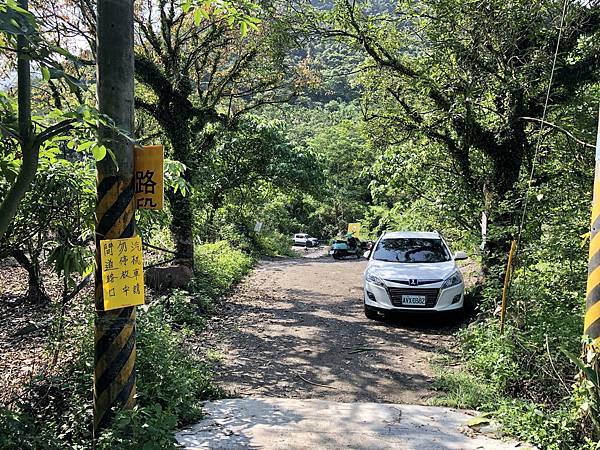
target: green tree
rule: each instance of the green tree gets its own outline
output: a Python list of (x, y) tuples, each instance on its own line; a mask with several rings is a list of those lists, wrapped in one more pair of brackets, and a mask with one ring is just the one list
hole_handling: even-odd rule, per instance
[(70, 118), (40, 130), (36, 130), (32, 121), (32, 113), (31, 104), (32, 88), (30, 68), (30, 61), (32, 56), (37, 50), (45, 50), (39, 46), (41, 39), (38, 33), (37, 23), (33, 15), (28, 12), (28, 0), (20, 0), (19, 4), (12, 2), (0, 2), (0, 44), (6, 51), (13, 52), (17, 57), (17, 99), (18, 107), (16, 112), (5, 102), (4, 114), (0, 127), (5, 139), (10, 139), (13, 145), (18, 145), (22, 156), (19, 171), (13, 182), (3, 196), (0, 206), (0, 239), (4, 235), (16, 213), (23, 198), (29, 189), (37, 171), (40, 147), (45, 141), (62, 132), (70, 126), (74, 119)]
[[(136, 77), (148, 90), (150, 100), (145, 100), (141, 95), (136, 98), (136, 105), (155, 119), (171, 145), (174, 158), (187, 166), (186, 175), (188, 182), (213, 141), (210, 135), (202, 136), (208, 123), (234, 121), (242, 114), (264, 103), (276, 102), (288, 96), (279, 89), (284, 80), (282, 71), (283, 57), (281, 46), (286, 42), (276, 20), (268, 26), (261, 27), (261, 31), (244, 37), (244, 32), (231, 29), (226, 22), (217, 17), (204, 18), (194, 24), (174, 0), (153, 2), (148, 9), (140, 11), (136, 18), (141, 43), (136, 53)], [(171, 226), (178, 252), (186, 261), (193, 262), (193, 206), (189, 198), (171, 190), (168, 195), (173, 216)]]
[[(52, 141), (56, 138), (70, 137), (72, 141), (69, 148), (92, 153), (97, 161), (102, 160), (109, 150), (95, 142), (94, 131), (99, 123), (114, 129), (111, 119), (100, 115), (86, 103), (87, 84), (71, 73), (87, 64), (84, 60), (72, 54), (61, 46), (46, 39), (37, 16), (28, 11), (28, 0), (21, 0), (18, 5), (15, 1), (0, 1), (0, 58), (9, 73), (14, 70), (17, 76), (16, 86), (12, 86), (10, 75), (4, 81), (5, 85), (0, 93), (0, 128), (4, 157), (15, 156), (17, 176), (3, 179), (6, 189), (3, 190), (0, 205), (0, 239), (4, 236), (21, 203), (31, 186), (38, 170), (41, 149), (55, 145)], [(32, 77), (32, 62), (36, 70)], [(46, 87), (51, 91), (48, 95)]]
[(227, 223), (232, 223), (240, 228), (243, 233), (248, 234), (249, 229), (244, 229), (251, 219), (257, 219), (257, 210), (279, 193), (288, 193), (300, 190), (308, 193), (321, 181), (317, 161), (314, 152), (293, 148), (287, 140), (281, 122), (261, 120), (257, 117), (250, 116), (241, 119), (235, 128), (224, 126), (215, 131), (215, 144), (206, 156), (204, 166), (193, 175), (199, 201), (205, 206), (205, 220), (199, 233), (201, 237), (210, 240), (223, 238), (216, 220), (220, 214), (228, 218)]
[[(364, 52), (366, 59), (363, 76), (365, 116), (379, 131), (377, 135), (381, 142), (396, 144), (417, 135), (444, 149), (444, 160), (448, 159), (458, 175), (461, 190), (473, 194), (489, 219), (489, 236), (485, 262), (486, 269), (496, 265), (507, 248), (508, 237), (517, 220), (520, 201), (513, 192), (523, 168), (531, 162), (536, 140), (535, 128), (524, 117), (541, 117), (555, 49), (563, 2), (554, 0), (521, 1), (508, 3), (501, 1), (477, 2), (450, 0), (401, 1), (393, 12), (371, 12), (364, 3), (339, 0), (333, 10), (320, 14), (323, 21), (316, 28), (323, 34), (343, 40)], [(578, 3), (568, 4), (551, 92), (551, 106), (573, 99), (582, 85), (598, 81), (597, 35), (600, 7)], [(469, 218), (475, 227), (480, 215), (474, 211)], [(508, 201), (514, 201), (511, 208), (502, 207)]]
[(358, 221), (364, 216), (371, 202), (370, 187), (371, 178), (369, 168), (374, 160), (374, 155), (361, 131), (361, 121), (356, 117), (352, 119), (344, 119), (326, 129), (315, 132), (313, 137), (307, 139), (308, 147), (318, 155), (322, 163), (325, 180), (325, 186), (324, 191), (320, 197), (321, 201), (313, 216), (320, 225), (320, 235), (324, 237), (335, 235), (346, 229), (348, 223)]
[[(164, 136), (174, 159), (182, 163), (188, 168), (183, 175), (187, 183), (213, 141), (209, 135), (204, 136), (205, 127), (213, 122), (233, 123), (243, 114), (262, 105), (282, 101), (291, 95), (293, 74), (285, 71), (286, 50), (292, 43), (286, 28), (279, 19), (275, 8), (261, 8), (249, 0), (216, 2), (203, 0), (149, 0), (136, 4), (135, 16), (136, 33), (135, 76), (138, 83), (136, 94), (136, 108), (140, 113), (141, 139), (147, 140), (149, 136)], [(172, 215), (170, 227), (181, 263), (193, 264), (193, 206), (189, 198), (180, 190), (168, 189), (167, 194)], [(84, 37), (89, 44), (91, 53), (95, 54), (95, 1), (67, 0), (61, 9), (76, 7), (74, 13), (79, 19), (76, 25), (63, 17), (56, 17), (50, 31), (58, 30), (58, 35)], [(39, 8), (49, 8), (42, 3)]]

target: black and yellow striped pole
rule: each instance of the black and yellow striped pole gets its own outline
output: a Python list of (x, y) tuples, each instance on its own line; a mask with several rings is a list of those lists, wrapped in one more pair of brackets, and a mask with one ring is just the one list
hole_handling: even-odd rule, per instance
[(588, 274), (586, 294), (586, 310), (584, 324), (584, 334), (590, 337), (594, 345), (597, 344), (600, 337), (600, 232), (600, 129), (600, 110), (599, 112), (599, 122), (598, 135), (596, 144), (595, 169), (590, 235), (590, 241), (588, 265)]
[[(98, 437), (100, 431), (107, 426), (116, 410), (133, 407), (135, 394), (135, 364), (136, 352), (135, 307), (130, 307), (104, 311), (100, 250), (100, 240), (130, 237), (134, 236), (134, 225), (133, 144), (109, 127), (99, 127), (99, 142), (114, 152), (115, 160), (108, 156), (97, 163), (96, 245), (95, 304), (97, 313), (95, 323), (95, 346), (93, 399), (94, 405), (94, 439)], [(97, 0), (97, 91), (99, 112), (111, 118), (119, 129), (129, 133), (133, 131), (134, 95), (133, 20), (133, 0)]]

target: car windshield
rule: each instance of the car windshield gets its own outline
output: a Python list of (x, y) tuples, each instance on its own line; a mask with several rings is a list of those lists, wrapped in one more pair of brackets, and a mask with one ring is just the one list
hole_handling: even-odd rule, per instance
[(375, 250), (373, 259), (382, 261), (406, 263), (433, 263), (450, 261), (451, 257), (446, 247), (440, 239), (414, 238), (395, 238), (393, 239), (382, 239), (378, 244)]

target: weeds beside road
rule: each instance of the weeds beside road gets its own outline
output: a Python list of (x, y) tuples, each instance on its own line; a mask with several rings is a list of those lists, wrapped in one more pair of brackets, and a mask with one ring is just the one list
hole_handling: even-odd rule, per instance
[[(192, 352), (187, 340), (201, 330), (212, 303), (245, 275), (252, 265), (253, 259), (223, 242), (197, 247), (197, 266), (202, 269), (195, 279), (191, 291), (176, 291), (164, 296), (149, 292), (149, 304), (138, 309), (137, 334), (137, 405), (134, 410), (120, 413), (96, 445), (97, 449), (137, 450), (141, 448), (155, 450), (175, 448), (173, 431), (179, 426), (199, 419), (201, 415), (201, 400), (222, 395), (212, 381), (212, 375), (206, 363)], [(20, 450), (55, 449), (83, 450), (91, 448), (93, 347), (93, 310), (90, 288), (76, 299), (64, 318), (64, 334), (57, 336), (56, 319), (57, 304), (45, 309), (34, 317), (37, 321), (50, 320), (51, 326), (35, 333), (36, 339), (27, 341), (28, 348), (19, 347), (20, 352), (31, 351), (38, 358), (23, 375), (3, 379), (2, 383), (14, 395), (0, 404), (0, 448)], [(22, 307), (8, 310), (2, 321), (8, 327), (2, 330), (7, 343), (0, 355), (1, 366), (9, 368), (6, 373), (15, 373), (22, 363), (5, 350), (13, 340), (16, 346), (21, 340), (14, 334), (26, 319), (20, 320), (15, 316), (26, 311)], [(54, 348), (59, 350), (56, 364), (51, 363)], [(2, 270), (0, 277), (6, 276), (10, 271)]]

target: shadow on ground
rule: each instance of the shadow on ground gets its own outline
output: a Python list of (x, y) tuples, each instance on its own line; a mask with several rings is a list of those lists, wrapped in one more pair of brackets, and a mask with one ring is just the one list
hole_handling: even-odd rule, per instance
[(454, 358), (454, 333), (465, 321), (464, 316), (422, 314), (391, 317), (382, 321), (370, 321), (364, 316), (362, 302), (362, 275), (366, 262), (353, 260), (334, 261), (331, 257), (272, 260), (261, 263), (249, 278), (236, 289), (219, 307), (219, 313), (210, 323), (202, 341), (195, 344), (199, 350), (216, 347), (221, 356), (213, 361), (218, 380), (231, 396), (264, 396), (298, 398), (317, 398), (348, 402), (355, 401), (405, 403), (425, 403), (434, 395), (431, 362), (443, 354), (451, 365)]
[(367, 449), (381, 449), (385, 448), (431, 450), (454, 449), (513, 449), (517, 447), (517, 443), (500, 441), (472, 433), (469, 437), (460, 431), (471, 417), (468, 413), (447, 408), (407, 405), (398, 405), (367, 403), (342, 403), (320, 400), (306, 400), (262, 398), (224, 400), (208, 403), (205, 408), (207, 416), (203, 421), (178, 433), (177, 438), (180, 444), (189, 450), (202, 448), (219, 449), (252, 448), (287, 449), (333, 449), (344, 448)]

